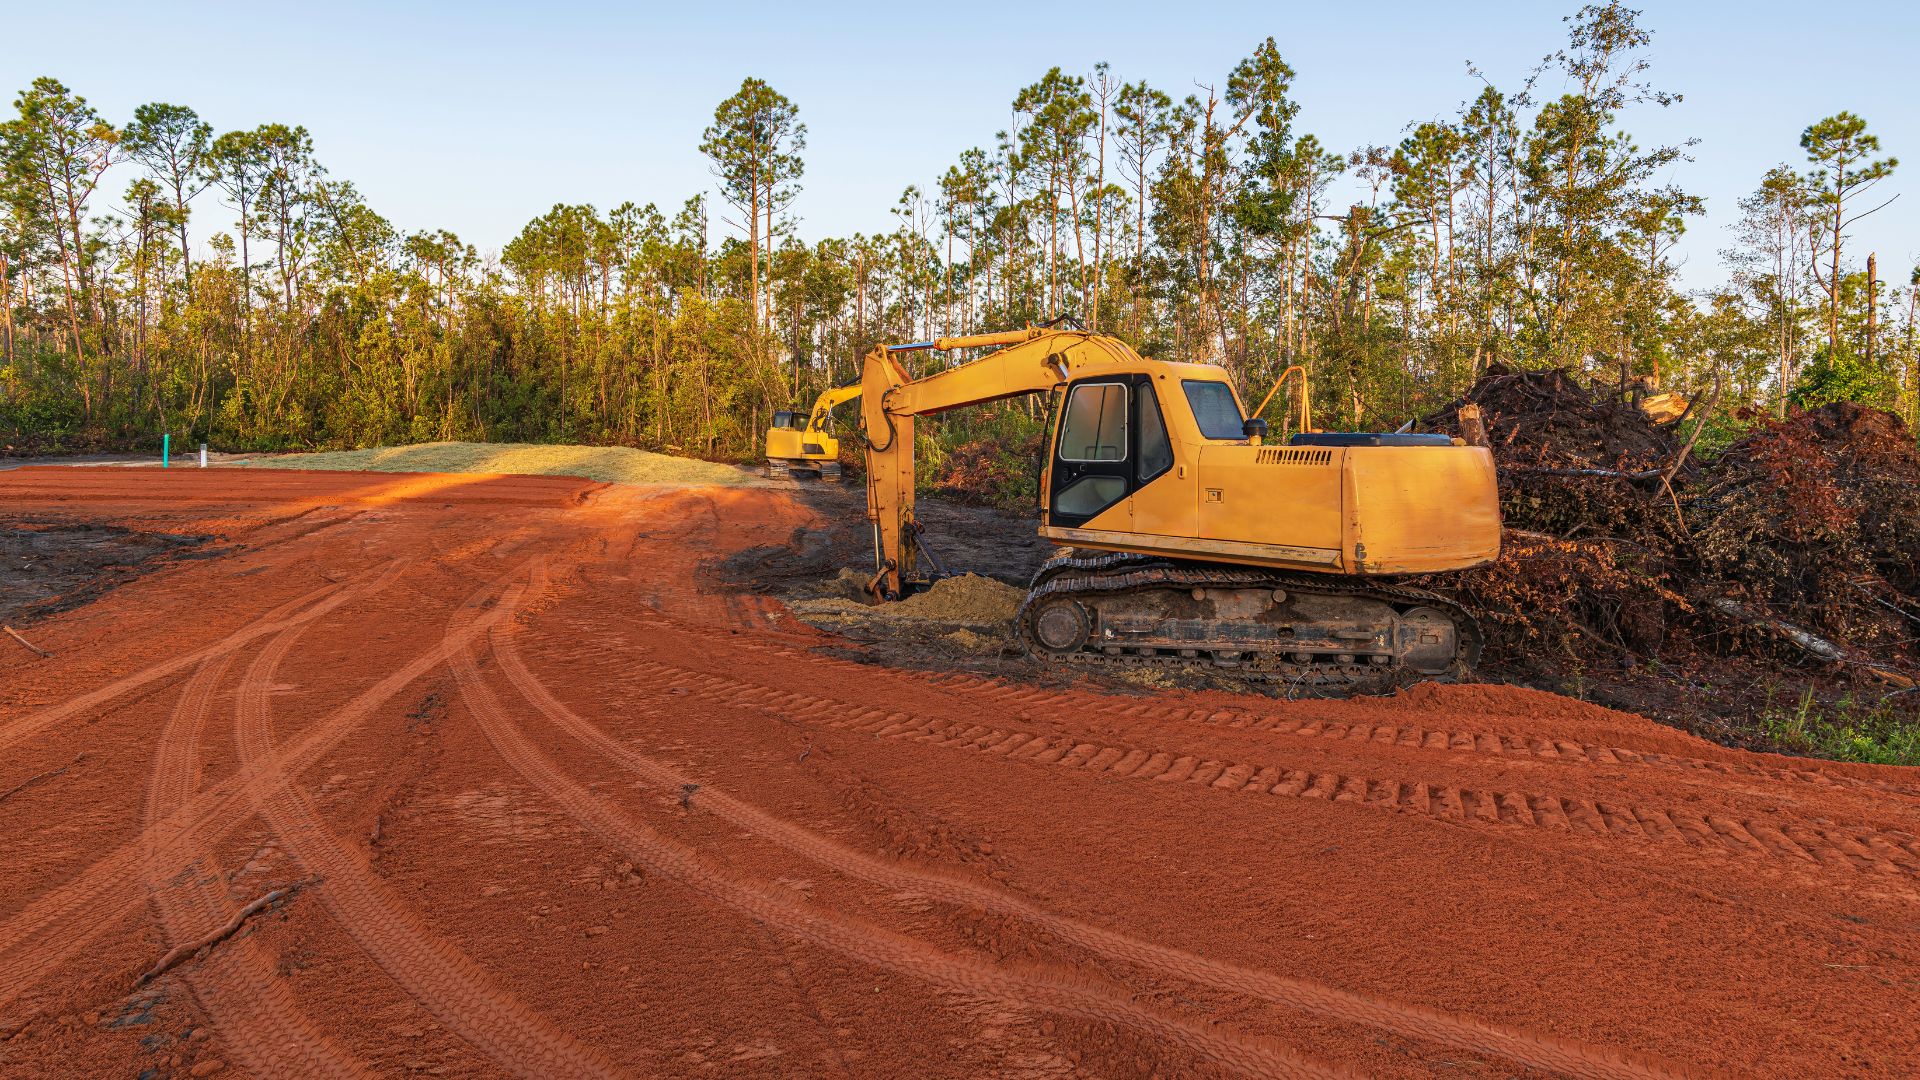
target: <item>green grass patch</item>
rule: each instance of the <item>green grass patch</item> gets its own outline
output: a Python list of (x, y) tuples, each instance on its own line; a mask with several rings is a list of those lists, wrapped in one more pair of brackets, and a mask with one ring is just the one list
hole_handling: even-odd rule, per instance
[(1886, 700), (1869, 706), (1847, 696), (1825, 705), (1817, 704), (1809, 688), (1794, 708), (1783, 711), (1769, 707), (1761, 716), (1764, 731), (1785, 748), (1816, 756), (1845, 761), (1907, 766), (1920, 765), (1920, 720), (1912, 713), (1899, 710)]
[(511, 443), (438, 442), (344, 451), (262, 456), (232, 463), (240, 467), (318, 470), (572, 476), (610, 483), (735, 486), (754, 486), (765, 482), (751, 471), (735, 466), (650, 452), (633, 448)]

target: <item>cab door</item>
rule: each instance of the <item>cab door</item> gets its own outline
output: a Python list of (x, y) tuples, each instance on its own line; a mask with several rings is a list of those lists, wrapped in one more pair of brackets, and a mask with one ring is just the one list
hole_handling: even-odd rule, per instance
[[(1124, 501), (1132, 489), (1132, 386), (1125, 375), (1083, 380), (1069, 385), (1061, 410), (1049, 473), (1048, 524), (1055, 527), (1078, 528)], [(1108, 520), (1102, 524), (1126, 528), (1128, 523)]]

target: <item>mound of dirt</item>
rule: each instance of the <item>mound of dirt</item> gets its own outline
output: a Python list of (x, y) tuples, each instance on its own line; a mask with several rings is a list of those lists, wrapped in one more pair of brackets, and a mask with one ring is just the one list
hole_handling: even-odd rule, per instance
[(923, 619), (971, 625), (993, 625), (1011, 622), (1025, 595), (1021, 590), (993, 579), (970, 573), (940, 580), (929, 589), (890, 606), (899, 617)]
[(864, 578), (856, 570), (844, 569), (824, 586), (829, 595), (820, 598), (789, 601), (789, 607), (804, 620), (832, 624), (853, 620), (884, 624), (904, 622), (931, 623), (1004, 632), (1025, 596), (1021, 590), (984, 576), (966, 574), (941, 580), (925, 591), (898, 602), (874, 604), (863, 601)]

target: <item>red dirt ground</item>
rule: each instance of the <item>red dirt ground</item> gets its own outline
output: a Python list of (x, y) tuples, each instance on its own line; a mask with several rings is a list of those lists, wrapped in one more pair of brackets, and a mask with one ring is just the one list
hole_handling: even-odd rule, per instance
[(47, 660), (0, 638), (0, 1068), (5, 1076), (291, 1076), (1088, 1077), (1913, 1076), (1920, 1068), (1920, 775), (1733, 752), (1639, 719), (1539, 693), (1487, 686), (1421, 687), (1393, 699), (1289, 703), (1216, 694), (1126, 696), (890, 669), (815, 653), (827, 641), (760, 596), (708, 591), (696, 569), (713, 556), (786, 539), (811, 513), (777, 490), (617, 488), (554, 478), (28, 469), (0, 476), (0, 512), (225, 537), (230, 555), (170, 566), (31, 628)]

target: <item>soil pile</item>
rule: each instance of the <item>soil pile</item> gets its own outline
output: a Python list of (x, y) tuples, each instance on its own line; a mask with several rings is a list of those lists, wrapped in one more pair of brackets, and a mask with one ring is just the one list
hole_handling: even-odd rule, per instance
[[(1632, 682), (1701, 686), (1707, 664), (1723, 699), (1730, 681), (1775, 685), (1819, 675), (1838, 685), (1864, 680), (1880, 692), (1911, 686), (1920, 664), (1912, 643), (1920, 633), (1920, 455), (1905, 424), (1892, 413), (1840, 402), (1775, 420), (1746, 415), (1757, 427), (1710, 462), (1692, 456), (1692, 423), (1657, 424), (1633, 400), (1584, 388), (1564, 371), (1516, 372), (1495, 367), (1463, 399), (1427, 420), (1436, 429), (1459, 433), (1458, 406), (1479, 405), (1498, 466), (1506, 534), (1502, 559), (1492, 567), (1432, 579), (1430, 586), (1455, 594), (1479, 616), (1488, 637), (1485, 667), (1493, 674), (1532, 676), (1557, 685), (1584, 684), (1598, 673), (1635, 671)], [(1656, 694), (1619, 694), (1622, 704), (1667, 715)]]
[(1001, 582), (975, 574), (964, 574), (939, 581), (926, 591), (909, 597), (895, 606), (901, 616), (973, 625), (990, 625), (1010, 622), (1019, 608), (1025, 592)]
[(855, 571), (845, 568), (825, 585), (830, 595), (819, 599), (789, 601), (789, 608), (806, 620), (830, 624), (850, 619), (877, 623), (920, 622), (1005, 631), (1024, 597), (1023, 590), (973, 573), (940, 580), (927, 590), (895, 603), (873, 604), (845, 595), (849, 588), (864, 586), (864, 579)]

